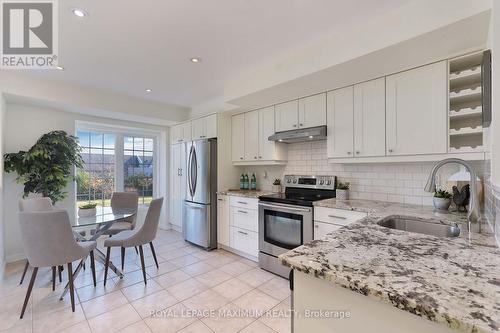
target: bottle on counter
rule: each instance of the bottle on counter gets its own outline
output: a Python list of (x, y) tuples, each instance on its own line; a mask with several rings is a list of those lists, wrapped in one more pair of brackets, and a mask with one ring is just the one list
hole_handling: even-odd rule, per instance
[(244, 174), (241, 174), (240, 179), (240, 189), (245, 189), (245, 184), (244, 186), (245, 178)]
[(244, 174), (244, 176), (243, 189), (248, 190), (249, 188), (249, 178), (247, 174)]
[(257, 188), (257, 183), (255, 173), (253, 173), (251, 177), (250, 184), (250, 189), (252, 190), (256, 190)]

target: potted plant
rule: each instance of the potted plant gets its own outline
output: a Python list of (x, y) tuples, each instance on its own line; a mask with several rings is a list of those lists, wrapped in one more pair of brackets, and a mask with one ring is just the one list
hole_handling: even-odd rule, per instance
[(336, 189), (336, 198), (342, 200), (348, 200), (349, 198), (349, 191), (350, 183), (348, 182), (343, 182), (345, 183), (339, 182)]
[(63, 191), (67, 185), (69, 180), (76, 180), (72, 173), (76, 167), (79, 168), (83, 167), (83, 160), (80, 154), (81, 148), (78, 143), (78, 139), (74, 136), (69, 135), (64, 131), (52, 131), (39, 138), (35, 144), (27, 151), (20, 151), (16, 153), (8, 153), (4, 155), (4, 164), (5, 172), (15, 172), (18, 174), (16, 181), (24, 186), (23, 197), (27, 197), (31, 193), (40, 194), (45, 197), (49, 197), (53, 203), (64, 199), (67, 193)]
[(95, 203), (86, 203), (88, 204), (81, 205), (79, 206), (78, 215), (80, 217), (88, 217), (95, 216), (96, 214), (96, 208), (97, 204)]
[(436, 190), (434, 194), (433, 201), (434, 207), (439, 210), (448, 210), (451, 204), (451, 202), (452, 194), (449, 192), (445, 190)]
[(280, 179), (275, 179), (273, 183), (272, 190), (272, 192), (279, 193), (281, 193), (282, 190), (281, 181)]

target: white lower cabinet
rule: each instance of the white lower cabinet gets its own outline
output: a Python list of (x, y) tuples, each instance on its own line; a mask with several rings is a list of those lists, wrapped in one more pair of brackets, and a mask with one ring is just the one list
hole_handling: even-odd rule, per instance
[(232, 226), (231, 227), (231, 247), (236, 250), (242, 253), (247, 254), (253, 257), (258, 258), (258, 233)]
[[(228, 250), (235, 250), (235, 252), (254, 260), (257, 260), (258, 256), (258, 199), (254, 198), (247, 198), (235, 196), (230, 196), (228, 201), (229, 217), (228, 227), (229, 233), (229, 246)], [(224, 245), (219, 241), (220, 244)]]
[(217, 240), (218, 244), (225, 246), (230, 246), (230, 230), (229, 226), (230, 216), (230, 210), (229, 199), (227, 195), (218, 195), (217, 198)]
[(367, 216), (367, 213), (351, 211), (347, 210), (331, 208), (321, 207), (314, 207), (314, 227), (313, 238), (314, 240), (323, 238), (327, 234), (347, 225), (357, 221)]

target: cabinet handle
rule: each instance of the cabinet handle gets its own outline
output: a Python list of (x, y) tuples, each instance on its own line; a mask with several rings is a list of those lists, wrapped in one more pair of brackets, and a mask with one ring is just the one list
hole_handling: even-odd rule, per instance
[(304, 125), (301, 123), (300, 122), (299, 127), (302, 127)]
[(243, 160), (243, 157), (240, 157), (240, 160)]
[(245, 204), (246, 206), (247, 202), (237, 201), (237, 203), (241, 204)]
[(225, 201), (223, 199), (219, 198), (216, 200), (221, 201)]
[(238, 231), (238, 233), (245, 235), (248, 235), (248, 233), (242, 231)]
[(356, 154), (360, 154), (360, 152), (358, 151), (356, 151)]
[(388, 152), (391, 153), (393, 152), (393, 149), (389, 149)]
[(341, 219), (343, 220), (347, 219), (346, 217), (334, 215), (328, 215), (328, 217), (333, 218)]
[(349, 152), (346, 153), (349, 155), (353, 154), (349, 151)]
[(254, 156), (254, 159), (257, 159), (257, 156)]
[(248, 212), (240, 210), (237, 211), (238, 213), (247, 214)]
[(262, 159), (262, 156), (259, 156), (259, 159)]
[(313, 226), (316, 228), (317, 228), (320, 226), (318, 225)]
[(294, 124), (293, 127), (297, 127), (297, 124)]

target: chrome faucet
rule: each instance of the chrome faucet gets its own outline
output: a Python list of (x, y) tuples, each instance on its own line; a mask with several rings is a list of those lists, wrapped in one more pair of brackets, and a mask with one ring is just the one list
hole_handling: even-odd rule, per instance
[(455, 158), (450, 158), (442, 160), (436, 163), (431, 171), (424, 190), (428, 192), (436, 192), (436, 173), (443, 165), (451, 163), (456, 163), (462, 165), (466, 168), (470, 175), (470, 198), (467, 215), (468, 223), (468, 229), (470, 232), (470, 224), (478, 222), (479, 228), (479, 233), (481, 233), (481, 218), (479, 206), (479, 200), (477, 192), (476, 182), (477, 176), (473, 169), (469, 163), (461, 159)]

